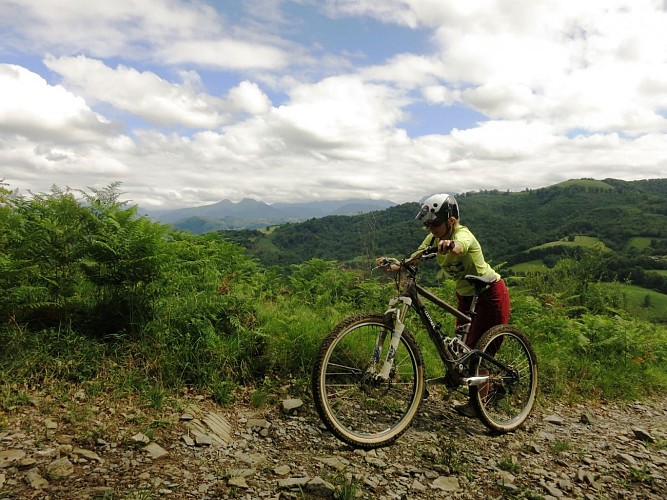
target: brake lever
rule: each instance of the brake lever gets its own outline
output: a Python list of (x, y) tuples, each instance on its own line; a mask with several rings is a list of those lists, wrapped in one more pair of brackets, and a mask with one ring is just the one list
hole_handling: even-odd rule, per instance
[[(424, 260), (431, 259), (437, 256), (438, 250), (438, 246), (429, 246), (424, 249), (421, 255), (421, 259)], [(450, 241), (449, 245), (445, 249), (449, 251), (453, 250), (455, 245), (454, 241)]]
[(422, 260), (426, 260), (434, 258), (437, 256), (437, 252), (438, 250), (436, 246), (429, 246), (425, 248), (420, 257)]
[(387, 258), (383, 260), (383, 262), (379, 265), (374, 267), (370, 270), (372, 271), (384, 268), (388, 268), (392, 266), (393, 264), (400, 265), (401, 265), (401, 263), (395, 259)]

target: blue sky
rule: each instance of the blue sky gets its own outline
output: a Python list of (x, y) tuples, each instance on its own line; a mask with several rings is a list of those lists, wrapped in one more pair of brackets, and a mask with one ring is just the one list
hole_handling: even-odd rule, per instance
[(667, 2), (660, 0), (378, 0), (148, 0), (49, 0), (0, 0), (0, 180), (23, 193), (48, 191), (52, 185), (75, 188), (103, 187), (119, 180), (126, 199), (147, 208), (172, 208), (251, 198), (267, 202), (359, 198), (415, 201), (433, 192), (455, 193), (487, 189), (524, 190), (579, 177), (637, 179), (667, 176)]

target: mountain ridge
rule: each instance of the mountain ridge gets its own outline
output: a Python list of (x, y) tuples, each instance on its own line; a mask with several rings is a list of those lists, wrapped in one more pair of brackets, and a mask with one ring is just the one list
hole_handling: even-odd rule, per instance
[(272, 225), (277, 225), (333, 215), (355, 215), (385, 209), (397, 204), (387, 199), (374, 200), (357, 198), (301, 202), (291, 202), (270, 204), (249, 198), (245, 198), (238, 202), (225, 199), (213, 204), (169, 210), (159, 210), (146, 213), (148, 217), (157, 222), (173, 225), (177, 228), (199, 234), (204, 232), (227, 229), (256, 229)]
[[(602, 182), (587, 179), (570, 181), (549, 187), (517, 192), (489, 191), (456, 194), (461, 211), (461, 223), (471, 229), (484, 248), (484, 256), (492, 265), (509, 267), (537, 260), (550, 267), (568, 253), (577, 252), (586, 244), (610, 250), (609, 275), (621, 281), (628, 280), (667, 293), (667, 278), (651, 270), (667, 270), (667, 178), (644, 181), (625, 181), (606, 179)], [(414, 218), (420, 204), (415, 202), (392, 206), (384, 210), (352, 216), (331, 216), (283, 225), (270, 230), (219, 231), (225, 238), (244, 247), (266, 265), (288, 266), (316, 258), (343, 262), (349, 265), (370, 268), (376, 256), (383, 255), (401, 257), (412, 252), (426, 236), (425, 230)]]

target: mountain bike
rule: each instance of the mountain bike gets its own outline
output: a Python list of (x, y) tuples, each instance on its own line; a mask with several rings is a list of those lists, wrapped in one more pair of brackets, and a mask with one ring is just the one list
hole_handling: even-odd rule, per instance
[[(435, 257), (437, 248), (430, 247), (402, 260), (385, 259), (378, 268), (397, 267), (396, 280), (397, 295), (391, 299), (385, 313), (360, 313), (343, 320), (325, 337), (319, 349), (313, 368), (311, 386), (316, 409), (325, 426), (339, 439), (356, 448), (371, 449), (389, 445), (399, 438), (410, 426), (423, 399), (428, 396), (427, 385), (442, 384), (452, 391), (467, 386), (470, 399), (478, 417), (493, 432), (510, 432), (521, 426), (530, 415), (536, 399), (538, 376), (537, 358), (527, 337), (514, 326), (506, 324), (493, 327), (484, 333), (473, 350), (465, 344), (468, 331), (475, 320), (477, 301), (494, 280), (470, 275), (464, 277), (476, 288), (468, 314), (461, 312), (417, 283), (418, 261)], [(442, 376), (426, 380), (422, 353), (414, 337), (405, 327), (406, 314), (410, 309), (417, 314), (443, 364), (444, 372)], [(459, 319), (454, 336), (446, 336), (426, 308), (422, 297)]]

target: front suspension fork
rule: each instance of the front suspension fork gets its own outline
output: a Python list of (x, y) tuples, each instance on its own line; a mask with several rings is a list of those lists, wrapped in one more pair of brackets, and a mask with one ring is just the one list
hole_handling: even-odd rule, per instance
[[(392, 299), (389, 303), (389, 307), (385, 313), (385, 318), (391, 318), (393, 325), (389, 347), (379, 372), (375, 374), (375, 379), (386, 381), (388, 380), (393, 366), (397, 350), (405, 325), (403, 321), (406, 315), (408, 309), (411, 305), (412, 301), (409, 297), (404, 296), (400, 296)], [(375, 346), (371, 366), (376, 366), (380, 361), (383, 346), (386, 339), (387, 332), (384, 328), (378, 335)]]

